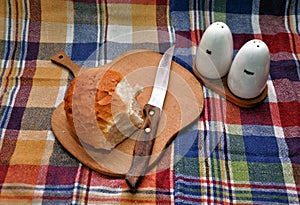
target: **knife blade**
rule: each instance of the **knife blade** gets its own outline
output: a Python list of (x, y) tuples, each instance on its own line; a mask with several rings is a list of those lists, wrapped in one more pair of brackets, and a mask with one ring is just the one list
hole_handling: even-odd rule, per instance
[(143, 109), (143, 113), (145, 118), (144, 122), (137, 136), (133, 154), (133, 158), (131, 166), (128, 172), (125, 177), (126, 182), (130, 188), (130, 192), (136, 192), (139, 185), (144, 175), (146, 174), (154, 143), (156, 135), (165, 98), (169, 81), (170, 69), (175, 46), (172, 46), (165, 52), (160, 61), (156, 74), (153, 88), (150, 99)]

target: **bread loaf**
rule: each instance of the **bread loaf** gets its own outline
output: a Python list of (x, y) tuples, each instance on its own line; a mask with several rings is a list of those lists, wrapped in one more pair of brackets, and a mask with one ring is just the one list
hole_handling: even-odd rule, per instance
[[(122, 142), (134, 132), (138, 129), (142, 122), (141, 111), (135, 99), (138, 89), (132, 89), (121, 73), (112, 70), (94, 70), (84, 76), (79, 75), (72, 80), (66, 93), (64, 100), (64, 108), (68, 122), (73, 132), (77, 133), (81, 141), (95, 148), (100, 148), (108, 150), (112, 149)], [(88, 83), (92, 78), (94, 82), (96, 77), (90, 76), (97, 72), (99, 78), (98, 86), (95, 90), (94, 96), (94, 109), (93, 113), (98, 125), (99, 133), (97, 134), (93, 134), (92, 127), (89, 123), (83, 120), (86, 114), (85, 110), (87, 110), (89, 105), (85, 101), (90, 91), (87, 87), (90, 85)], [(81, 99), (76, 102), (79, 110), (78, 114), (74, 114), (73, 106), (76, 99)], [(76, 118), (81, 118), (77, 124), (75, 122)], [(81, 77), (84, 77), (88, 79), (78, 79)], [(102, 71), (103, 75), (98, 73)], [(79, 86), (75, 84), (79, 82)], [(89, 128), (91, 131), (89, 134)]]

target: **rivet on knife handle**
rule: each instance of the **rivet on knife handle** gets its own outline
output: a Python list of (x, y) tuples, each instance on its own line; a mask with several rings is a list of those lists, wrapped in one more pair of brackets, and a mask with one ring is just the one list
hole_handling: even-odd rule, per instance
[(161, 112), (159, 108), (148, 104), (145, 104), (143, 111), (145, 116), (145, 120), (142, 126), (139, 134), (136, 140), (131, 167), (127, 174), (125, 179), (132, 192), (136, 192), (137, 188), (139, 185), (144, 175), (146, 174), (149, 162), (151, 156), (152, 150), (156, 135), (160, 117), (160, 112)]

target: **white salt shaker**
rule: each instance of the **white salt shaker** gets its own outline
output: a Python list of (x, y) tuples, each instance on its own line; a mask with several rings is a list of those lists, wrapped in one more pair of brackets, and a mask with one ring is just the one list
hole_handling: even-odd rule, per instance
[(197, 47), (196, 60), (196, 70), (204, 77), (212, 79), (220, 79), (228, 73), (232, 61), (233, 49), (233, 43), (232, 34), (229, 28), (225, 23), (221, 22), (215, 22), (208, 27), (204, 33), (202, 37), (198, 49)]
[(228, 86), (231, 92), (238, 97), (247, 99), (254, 98), (258, 96), (262, 93), (265, 88), (269, 73), (270, 65), (270, 57), (269, 50), (267, 46), (264, 42), (260, 40), (255, 39), (249, 41), (245, 44), (242, 47), (238, 52), (232, 63), (228, 76), (227, 80)]

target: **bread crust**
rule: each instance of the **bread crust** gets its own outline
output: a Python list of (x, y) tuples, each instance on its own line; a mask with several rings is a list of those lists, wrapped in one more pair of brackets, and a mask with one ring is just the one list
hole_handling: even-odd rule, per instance
[[(130, 116), (126, 116), (127, 110), (126, 106), (122, 100), (119, 96), (114, 93), (116, 89), (118, 84), (123, 78), (122, 74), (116, 71), (110, 70), (106, 70), (100, 79), (95, 95), (95, 102), (94, 107), (96, 120), (99, 128), (103, 134), (104, 139), (107, 142), (103, 142), (103, 138), (99, 138), (96, 136), (79, 136), (82, 141), (95, 148), (103, 148), (108, 150), (115, 147), (126, 139), (129, 136), (126, 136), (120, 131), (115, 123), (114, 115), (124, 116), (120, 118), (124, 124), (124, 120), (130, 120)], [(76, 81), (77, 83), (80, 76), (74, 78), (71, 82), (64, 98), (64, 108), (68, 122), (73, 132), (76, 133), (77, 126), (76, 129), (74, 125), (73, 107), (74, 93), (76, 93), (76, 89), (80, 89), (80, 85), (76, 86)], [(83, 102), (79, 102), (81, 107), (88, 106)], [(118, 110), (118, 113), (114, 112), (112, 115), (112, 109)], [(108, 146), (104, 145), (108, 143)]]

